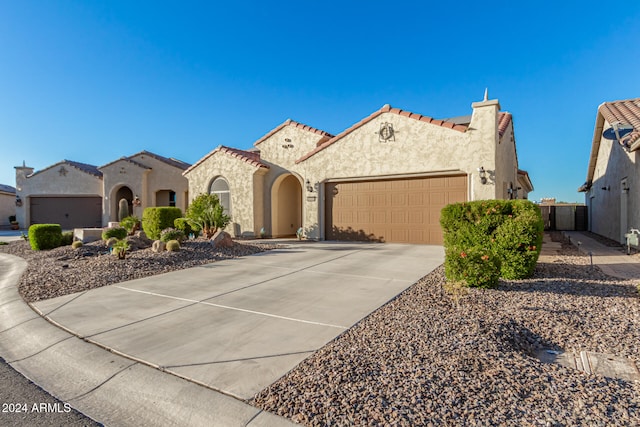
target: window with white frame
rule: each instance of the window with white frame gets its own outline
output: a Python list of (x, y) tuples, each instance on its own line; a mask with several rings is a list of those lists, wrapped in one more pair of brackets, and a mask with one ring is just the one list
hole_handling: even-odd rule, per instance
[(227, 215), (231, 215), (231, 203), (229, 186), (227, 182), (224, 178), (218, 176), (212, 183), (210, 189), (210, 194), (215, 194), (218, 198), (220, 202), (224, 209), (224, 213)]

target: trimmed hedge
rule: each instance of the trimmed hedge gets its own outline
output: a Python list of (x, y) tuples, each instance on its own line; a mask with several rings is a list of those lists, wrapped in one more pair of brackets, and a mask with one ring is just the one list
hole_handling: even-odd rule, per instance
[[(493, 287), (497, 285), (499, 277), (507, 279), (521, 279), (529, 277), (533, 273), (541, 248), (544, 223), (539, 208), (528, 200), (483, 200), (449, 205), (442, 209), (441, 223), (444, 233), (445, 257), (445, 273), (448, 280), (464, 280), (469, 286), (486, 287)], [(496, 265), (500, 274), (495, 274)]]
[(60, 224), (34, 224), (29, 227), (28, 232), (30, 246), (34, 250), (44, 250), (53, 249), (60, 246), (62, 238), (62, 230)]
[(182, 217), (182, 211), (176, 207), (148, 207), (143, 210), (142, 225), (144, 231), (148, 237), (153, 240), (159, 240), (160, 236), (162, 230), (173, 227), (175, 219)]
[(126, 238), (128, 234), (127, 230), (123, 227), (115, 227), (107, 228), (103, 231), (101, 236), (104, 241), (108, 240), (113, 237), (117, 238), (119, 240)]

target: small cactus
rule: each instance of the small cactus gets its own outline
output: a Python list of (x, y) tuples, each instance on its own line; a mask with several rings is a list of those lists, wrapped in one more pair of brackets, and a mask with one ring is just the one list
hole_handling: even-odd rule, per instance
[(83, 246), (83, 245), (82, 241), (74, 241), (72, 244), (72, 248), (77, 249)]
[(130, 216), (129, 211), (128, 201), (124, 198), (119, 199), (118, 216), (118, 220), (121, 221), (125, 218), (129, 216)]
[(171, 252), (175, 252), (180, 250), (180, 244), (178, 240), (171, 240), (166, 243), (166, 247), (167, 251)]

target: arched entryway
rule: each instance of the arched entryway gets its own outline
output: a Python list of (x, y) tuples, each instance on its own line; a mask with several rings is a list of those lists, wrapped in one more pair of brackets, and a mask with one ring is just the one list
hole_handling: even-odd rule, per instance
[(300, 182), (297, 177), (292, 174), (286, 174), (277, 178), (272, 187), (271, 195), (272, 215), (272, 237), (284, 237), (295, 236), (297, 231), (302, 225), (302, 187)]
[(112, 198), (111, 221), (119, 221), (119, 203), (121, 199), (127, 200), (128, 206), (128, 211), (129, 215), (133, 215), (133, 193), (131, 189), (126, 186), (122, 186), (115, 192), (115, 196)]

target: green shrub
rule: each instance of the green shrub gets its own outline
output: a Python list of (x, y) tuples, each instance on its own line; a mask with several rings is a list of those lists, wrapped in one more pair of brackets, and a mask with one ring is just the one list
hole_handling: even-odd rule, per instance
[[(534, 269), (541, 249), (543, 226), (540, 210), (535, 204), (525, 200), (483, 200), (449, 205), (442, 209), (441, 223), (444, 233), (445, 257), (445, 270), (448, 280), (465, 280), (469, 285), (480, 286), (492, 286), (498, 282), (492, 278), (493, 265), (498, 265), (500, 277), (507, 279), (522, 279), (530, 276)], [(483, 261), (490, 261), (487, 274), (481, 274), (480, 268), (488, 263)], [(481, 259), (489, 255), (489, 259)], [(493, 257), (498, 260), (494, 264)], [(467, 254), (462, 258), (460, 254)]]
[(140, 225), (140, 220), (135, 216), (127, 216), (120, 221), (120, 226), (124, 228), (127, 232), (129, 236), (136, 232)]
[(177, 230), (173, 228), (168, 228), (161, 231), (160, 240), (166, 243), (167, 242), (171, 240), (176, 240), (180, 242), (184, 241), (185, 240), (185, 236), (183, 232), (181, 230)]
[(121, 240), (115, 237), (109, 237), (105, 242), (105, 243), (108, 248), (112, 248), (116, 243), (120, 241)]
[(446, 249), (445, 273), (447, 280), (456, 281), (463, 281), (469, 286), (475, 287), (490, 288), (497, 286), (500, 276), (500, 258), (488, 248), (474, 247), (463, 249), (459, 246), (454, 246)]
[(72, 244), (74, 238), (73, 231), (68, 231), (63, 233), (62, 233), (60, 246), (68, 246)]
[(73, 247), (71, 248), (77, 249), (83, 246), (83, 245), (82, 241), (74, 241), (71, 246)]
[(182, 213), (180, 209), (176, 207), (149, 207), (144, 209), (143, 214), (142, 223), (143, 229), (149, 239), (159, 240), (161, 231), (167, 228), (173, 227), (175, 219), (182, 217)]
[(123, 227), (112, 227), (105, 229), (102, 233), (102, 239), (106, 241), (107, 240), (113, 237), (114, 237), (120, 240), (125, 238), (128, 234), (126, 229)]
[(178, 240), (171, 240), (167, 242), (166, 243), (166, 250), (170, 252), (175, 252), (180, 250), (180, 244)]
[(30, 245), (33, 250), (44, 250), (56, 248), (60, 245), (62, 238), (62, 230), (60, 224), (34, 224), (29, 227), (28, 233)]
[(113, 245), (112, 250), (113, 248), (112, 253), (118, 257), (120, 259), (125, 259), (127, 250), (130, 248), (129, 243), (125, 240), (119, 240)]
[(231, 219), (229, 216), (224, 214), (224, 209), (216, 195), (212, 194), (200, 194), (190, 204), (185, 214), (186, 218), (193, 230), (201, 231), (209, 240), (218, 229), (224, 229), (229, 223)]
[(197, 233), (194, 231), (186, 218), (181, 217), (174, 220), (174, 228), (183, 232), (184, 236), (187, 237), (192, 234), (193, 234)]

